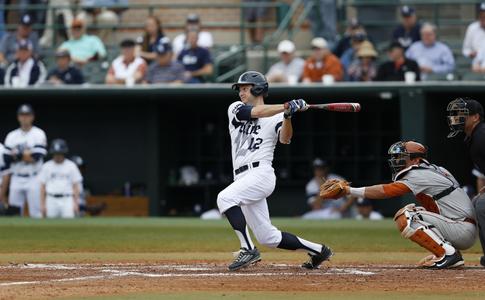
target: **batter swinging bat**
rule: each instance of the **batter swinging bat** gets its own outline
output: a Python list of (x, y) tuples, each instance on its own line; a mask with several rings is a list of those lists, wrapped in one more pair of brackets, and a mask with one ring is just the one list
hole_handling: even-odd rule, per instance
[(321, 109), (329, 111), (342, 112), (358, 112), (362, 109), (359, 103), (328, 103), (326, 104), (309, 104), (309, 108), (314, 109)]

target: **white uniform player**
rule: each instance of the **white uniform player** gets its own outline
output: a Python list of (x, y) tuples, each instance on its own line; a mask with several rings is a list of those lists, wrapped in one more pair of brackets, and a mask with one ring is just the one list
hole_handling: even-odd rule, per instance
[(271, 195), (275, 187), (276, 178), (272, 164), (274, 150), (278, 140), (282, 143), (289, 143), (292, 136), (291, 116), (296, 112), (306, 110), (307, 106), (304, 100), (295, 100), (279, 105), (264, 105), (264, 98), (268, 92), (268, 84), (264, 76), (258, 72), (250, 71), (241, 75), (237, 83), (232, 88), (238, 90), (241, 100), (230, 104), (228, 111), (229, 125), (232, 147), (232, 157), (234, 173), (234, 182), (218, 194), (217, 202), (220, 212), (225, 214), (240, 241), (241, 247), (239, 254), (230, 266), (228, 270), (236, 270), (256, 262), (260, 260), (260, 255), (251, 240), (247, 227), (248, 224), (259, 243), (267, 246), (291, 250), (303, 250), (309, 252), (310, 260), (302, 266), (311, 269), (318, 268), (321, 263), (329, 258), (332, 254), (331, 250), (324, 245), (314, 243), (300, 238), (290, 233), (280, 231), (271, 224), (266, 198)]
[[(30, 217), (41, 218), (40, 201), (40, 186), (37, 176), (43, 163), (46, 152), (47, 140), (44, 131), (39, 128), (32, 125), (34, 118), (34, 113), (32, 107), (27, 104), (23, 104), (17, 111), (20, 128), (12, 131), (8, 134), (5, 140), (5, 152), (4, 157), (6, 162), (9, 167), (9, 176), (5, 178), (9, 181), (9, 205), (19, 207), (22, 215), (25, 202), (27, 199)], [(2, 194), (6, 195), (6, 183), (2, 188)]]
[[(4, 156), (5, 152), (5, 148), (1, 142), (0, 145), (0, 187), (1, 185), (3, 180), (3, 176), (8, 172), (7, 167), (7, 166), (5, 163)], [(0, 199), (1, 202), (4, 199)]]
[(60, 139), (55, 139), (51, 145), (50, 152), (54, 158), (43, 165), (39, 175), (39, 179), (41, 183), (41, 207), (47, 218), (73, 218), (79, 210), (79, 200), (80, 188), (83, 180), (80, 171), (75, 163), (65, 158), (68, 151), (67, 145), (65, 141)]
[(431, 164), (425, 159), (427, 151), (423, 145), (413, 141), (394, 143), (389, 150), (391, 157), (389, 163), (393, 171), (393, 183), (383, 184), (359, 188), (347, 188), (346, 192), (354, 196), (372, 199), (378, 199), (396, 197), (409, 193), (413, 193), (422, 206), (411, 204), (404, 207), (397, 212), (394, 219), (403, 237), (408, 238), (433, 254), (420, 261), (420, 266), (440, 269), (457, 267), (463, 265), (464, 261), (459, 250), (467, 249), (473, 246), (477, 234), (474, 208), (467, 194), (463, 191), (454, 177), (444, 168)]

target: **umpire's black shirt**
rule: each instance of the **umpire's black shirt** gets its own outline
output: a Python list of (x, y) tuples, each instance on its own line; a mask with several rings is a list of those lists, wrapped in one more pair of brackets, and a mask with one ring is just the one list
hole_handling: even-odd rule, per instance
[(469, 148), (470, 154), (472, 161), (477, 169), (483, 174), (485, 174), (485, 122), (481, 122), (476, 125), (471, 134), (471, 136), (466, 138), (466, 141)]
[(61, 80), (64, 84), (82, 84), (84, 83), (84, 79), (83, 75), (80, 70), (72, 66), (70, 66), (65, 70), (61, 70), (57, 68), (54, 69), (50, 71), (47, 78), (49, 79), (53, 76), (54, 76)]

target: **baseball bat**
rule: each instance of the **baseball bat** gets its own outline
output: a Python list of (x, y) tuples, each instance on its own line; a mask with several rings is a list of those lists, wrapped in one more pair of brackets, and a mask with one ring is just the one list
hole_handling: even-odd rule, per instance
[(309, 108), (314, 109), (321, 109), (329, 111), (342, 112), (359, 112), (361, 109), (361, 105), (358, 103), (327, 103), (325, 104), (309, 104)]

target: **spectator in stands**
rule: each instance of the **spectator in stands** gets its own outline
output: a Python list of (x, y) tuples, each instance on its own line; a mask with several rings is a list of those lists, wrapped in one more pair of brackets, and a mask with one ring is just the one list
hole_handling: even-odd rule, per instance
[(466, 32), (463, 44), (463, 54), (465, 57), (474, 58), (478, 53), (481, 49), (485, 49), (485, 1), (478, 6), (478, 20), (470, 24), (467, 29)]
[(155, 16), (151, 16), (147, 18), (145, 25), (144, 34), (137, 39), (137, 46), (136, 50), (140, 57), (146, 60), (147, 63), (149, 63), (156, 59), (157, 55), (155, 48), (159, 40), (165, 36), (162, 28), (160, 20)]
[(128, 39), (120, 42), (121, 55), (116, 58), (112, 63), (105, 80), (106, 84), (125, 84), (129, 86), (137, 83), (141, 83), (145, 75), (147, 69), (147, 65), (144, 59), (140, 57), (135, 55), (135, 41)]
[(17, 43), (21, 40), (29, 40), (33, 46), (32, 52), (35, 58), (38, 54), (38, 36), (36, 32), (32, 31), (32, 27), (33, 21), (30, 15), (26, 14), (21, 17), (19, 26), (17, 28), (16, 32), (10, 32), (4, 35), (0, 43), (0, 64), (7, 64), (13, 62), (16, 58), (16, 47)]
[(178, 57), (179, 53), (184, 49), (187, 42), (186, 33), (189, 31), (194, 31), (194, 30), (199, 32), (198, 39), (198, 46), (209, 49), (213, 47), (213, 37), (211, 33), (206, 31), (201, 31), (200, 17), (196, 14), (190, 14), (187, 16), (186, 23), (185, 31), (183, 34), (177, 35), (173, 41), (173, 51), (176, 57)]
[(213, 65), (211, 56), (209, 50), (206, 48), (201, 47), (197, 45), (198, 37), (198, 31), (187, 31), (187, 45), (185, 49), (181, 51), (177, 59), (184, 67), (186, 72), (185, 79), (186, 77), (185, 83), (201, 83), (205, 82), (205, 76), (209, 76), (213, 74)]
[(306, 6), (312, 3), (314, 5), (311, 9), (309, 13), (309, 18), (312, 31), (314, 37), (322, 37), (326, 39), (329, 44), (329, 48), (333, 48), (336, 41), (337, 33), (337, 0), (305, 0), (305, 6)]
[(368, 41), (364, 41), (357, 51), (357, 55), (358, 59), (354, 60), (347, 71), (348, 76), (350, 81), (371, 81), (375, 78), (377, 73), (377, 69), (375, 64), (375, 60), (377, 57), (377, 53), (372, 44)]
[(105, 27), (98, 31), (99, 37), (105, 42), (111, 40), (113, 30), (120, 22), (120, 15), (128, 8), (129, 0), (81, 0), (80, 4), (83, 10), (75, 17), (82, 20), (88, 25), (95, 24)]
[(372, 203), (369, 199), (363, 198), (358, 198), (357, 201), (357, 209), (358, 213), (356, 217), (357, 220), (382, 220), (383, 216), (378, 212), (373, 209), (373, 207)]
[(327, 180), (334, 179), (343, 179), (341, 176), (331, 173), (328, 163), (318, 158), (313, 161), (313, 178), (306, 184), (306, 190), (307, 204), (311, 207), (311, 211), (306, 213), (301, 217), (304, 219), (341, 219), (345, 213), (347, 213), (353, 201), (349, 198), (345, 197), (329, 201), (324, 201), (319, 197), (320, 185)]
[(401, 15), (401, 24), (393, 31), (392, 40), (400, 43), (406, 49), (410, 47), (413, 43), (422, 39), (420, 34), (421, 28), (421, 23), (417, 19), (414, 7), (406, 6), (401, 7), (400, 11)]
[(343, 79), (344, 72), (341, 64), (338, 58), (330, 52), (327, 42), (324, 38), (317, 37), (312, 40), (311, 45), (313, 50), (312, 54), (305, 62), (303, 73), (303, 82), (322, 82), (322, 77), (325, 75), (332, 75), (335, 81), (339, 81)]
[(485, 48), (481, 48), (483, 49), (479, 49), (477, 54), (473, 60), (472, 65), (472, 71), (475, 73), (485, 73)]
[(365, 35), (367, 36), (367, 34), (364, 28), (358, 21), (356, 18), (352, 18), (349, 22), (345, 32), (343, 36), (337, 43), (335, 48), (333, 52), (337, 57), (341, 58), (345, 51), (348, 49), (352, 47), (351, 40), (352, 42), (352, 35), (353, 37), (356, 33), (361, 32)]
[[(48, 0), (48, 11), (45, 24), (45, 29), (39, 43), (43, 47), (47, 48), (52, 47), (53, 43), (54, 35), (59, 33), (65, 41), (70, 38), (69, 26), (72, 22), (74, 18), (73, 13), (71, 6), (74, 5), (76, 0)], [(56, 29), (51, 28), (54, 24), (58, 25), (62, 24), (62, 28)], [(51, 10), (55, 7), (55, 10)]]
[(436, 34), (436, 27), (429, 23), (424, 23), (421, 29), (421, 40), (414, 43), (410, 46), (406, 52), (406, 57), (415, 60), (419, 65), (421, 73), (421, 78), (425, 79), (427, 75), (432, 73), (445, 74), (453, 71), (455, 66), (454, 58), (451, 50), (448, 46), (441, 42), (437, 41)]
[(360, 47), (364, 41), (367, 41), (367, 37), (364, 32), (360, 31), (355, 31), (351, 37), (351, 47), (346, 50), (343, 54), (340, 59), (342, 65), (344, 69), (344, 71), (347, 71), (350, 66), (352, 62), (358, 59), (356, 54)]
[[(4, 69), (0, 67), (0, 85), (4, 85), (5, 70)], [(0, 180), (0, 185), (1, 183), (1, 178)]]
[(244, 8), (244, 11), (243, 11), (245, 22), (249, 23), (248, 27), (249, 31), (250, 40), (254, 45), (258, 45), (262, 43), (264, 36), (264, 28), (262, 23), (268, 14), (268, 7), (264, 6), (265, 3), (269, 3), (269, 0), (243, 0), (243, 3), (251, 3), (256, 6), (248, 7)]
[(159, 42), (156, 48), (157, 55), (157, 59), (150, 65), (147, 73), (145, 78), (145, 82), (150, 84), (163, 83), (180, 83), (184, 82), (184, 75), (185, 73), (184, 66), (177, 61), (173, 59), (173, 54), (172, 47), (168, 38), (162, 38)]
[(72, 65), (69, 51), (65, 50), (60, 50), (56, 52), (56, 68), (51, 69), (47, 76), (48, 82), (54, 85), (73, 84), (84, 84), (84, 77), (81, 71)]
[(376, 78), (373, 80), (378, 81), (405, 81), (405, 72), (411, 72), (415, 73), (415, 80), (418, 81), (420, 80), (420, 70), (418, 65), (416, 61), (406, 58), (404, 54), (404, 48), (401, 43), (396, 41), (391, 43), (388, 51), (388, 55), (390, 60), (381, 64), (378, 69)]
[(5, 86), (18, 87), (37, 86), (43, 83), (46, 77), (46, 70), (42, 62), (34, 58), (32, 53), (33, 51), (33, 43), (29, 40), (21, 40), (16, 43), (16, 60), (9, 65), (5, 73)]
[(91, 61), (97, 60), (106, 56), (107, 53), (102, 41), (96, 36), (86, 34), (84, 22), (80, 19), (74, 19), (71, 26), (72, 35), (71, 39), (61, 44), (60, 49), (68, 50), (71, 56), (72, 61), (78, 65), (82, 66)]
[(302, 75), (305, 62), (302, 58), (295, 56), (295, 45), (292, 41), (286, 40), (282, 40), (278, 45), (277, 49), (280, 57), (280, 61), (275, 64), (271, 67), (266, 75), (268, 81), (271, 82), (296, 83), (299, 81)]

